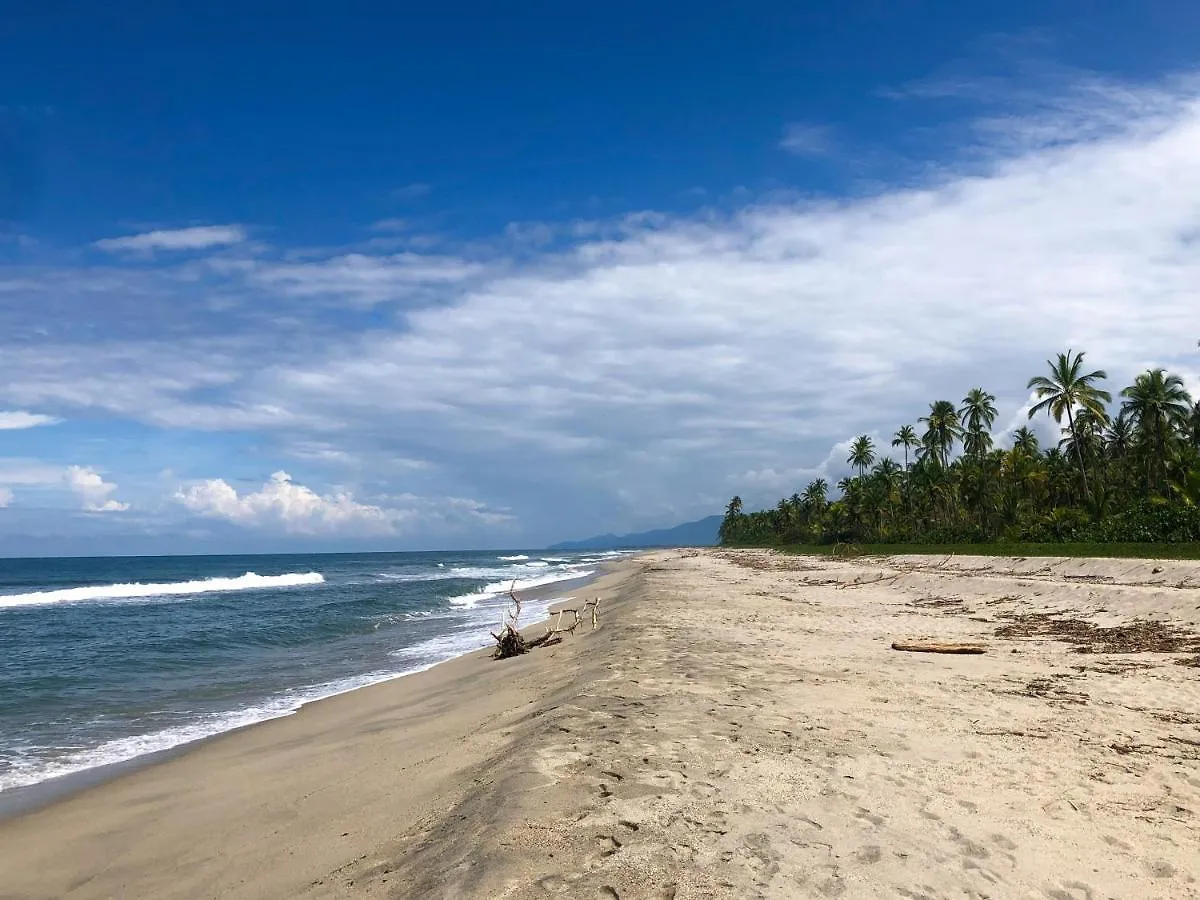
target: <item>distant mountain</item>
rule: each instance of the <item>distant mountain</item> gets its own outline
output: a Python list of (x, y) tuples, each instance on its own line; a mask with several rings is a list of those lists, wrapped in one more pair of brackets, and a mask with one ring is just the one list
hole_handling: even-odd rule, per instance
[(625, 549), (663, 547), (710, 546), (717, 545), (722, 516), (714, 515), (700, 520), (681, 524), (672, 528), (622, 535), (607, 534), (577, 541), (569, 541), (556, 544), (547, 549), (556, 551)]

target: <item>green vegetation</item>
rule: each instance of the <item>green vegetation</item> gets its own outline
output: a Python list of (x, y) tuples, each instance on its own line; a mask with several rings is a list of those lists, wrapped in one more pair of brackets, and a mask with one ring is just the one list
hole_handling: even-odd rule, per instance
[[(720, 533), (723, 545), (843, 548), (854, 544), (874, 552), (991, 552), (1024, 555), (1143, 555), (1200, 556), (1200, 549), (1178, 545), (1200, 542), (1200, 402), (1193, 403), (1179, 376), (1157, 369), (1146, 371), (1120, 393), (1120, 402), (1111, 415), (1112, 395), (1099, 385), (1108, 377), (1103, 370), (1087, 371), (1084, 353), (1067, 352), (1048, 362), (1048, 374), (1033, 377), (1027, 385), (1037, 398), (1028, 417), (1048, 414), (1058, 424), (1063, 437), (1055, 447), (1040, 449), (1036, 435), (1026, 426), (1015, 430), (1010, 448), (993, 448), (994, 396), (980, 387), (970, 390), (959, 407), (946, 399), (931, 403), (928, 415), (895, 431), (890, 445), (904, 452), (903, 464), (880, 454), (869, 435), (855, 437), (846, 461), (858, 473), (839, 482), (840, 497), (830, 500), (828, 482), (818, 478), (771, 509), (746, 513), (738, 496), (728, 505)], [(1158, 544), (1176, 545), (1168, 554)]]
[(1174, 544), (1154, 543), (1024, 543), (995, 542), (975, 544), (940, 544), (918, 543), (894, 544), (781, 544), (777, 549), (786, 553), (802, 555), (822, 555), (848, 558), (865, 556), (936, 555), (965, 555), (1031, 557), (1092, 557), (1182, 559), (1200, 559), (1200, 542)]

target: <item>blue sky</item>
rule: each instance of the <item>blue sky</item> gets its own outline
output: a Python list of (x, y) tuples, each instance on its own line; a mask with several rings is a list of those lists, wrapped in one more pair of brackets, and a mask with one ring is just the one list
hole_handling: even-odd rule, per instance
[(885, 438), (940, 397), (957, 399), (978, 383), (998, 394), (1006, 430), (1022, 419), (1026, 382), (1051, 352), (1081, 346), (1119, 382), (1147, 364), (1171, 366), (1198, 388), (1195, 234), (1200, 233), (1200, 8), (1185, 2), (610, 4), (565, 10), (561, 5), (218, 3), (184, 9), (167, 3), (10, 3), (0, 14), (0, 547), (2, 555), (534, 545), (563, 537), (655, 527), (718, 511), (734, 492), (755, 504), (843, 472), (846, 440), (863, 431)]

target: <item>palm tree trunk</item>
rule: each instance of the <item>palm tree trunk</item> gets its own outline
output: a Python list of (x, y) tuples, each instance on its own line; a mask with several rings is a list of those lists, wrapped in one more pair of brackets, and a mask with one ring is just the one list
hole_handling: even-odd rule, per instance
[(1074, 444), (1079, 465), (1084, 491), (1085, 501), (1090, 502), (1090, 493), (1087, 480), (1086, 471), (1078, 436), (1075, 425), (1071, 408), (1069, 405), (1067, 409), (1073, 444)]
[(1163, 421), (1161, 416), (1157, 419), (1156, 426), (1156, 439), (1158, 460), (1159, 478), (1157, 484), (1157, 488), (1160, 494), (1164, 494), (1163, 489), (1166, 480), (1165, 465), (1165, 441), (1163, 433)]

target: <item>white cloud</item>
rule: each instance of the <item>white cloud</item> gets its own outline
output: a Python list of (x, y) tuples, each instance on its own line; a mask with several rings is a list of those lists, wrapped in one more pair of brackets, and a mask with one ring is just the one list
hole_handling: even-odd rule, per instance
[(44, 425), (56, 424), (61, 420), (51, 416), (23, 411), (0, 411), (0, 430), (22, 430)]
[(315, 262), (264, 264), (257, 268), (253, 277), (258, 283), (296, 297), (333, 297), (342, 302), (366, 306), (392, 301), (418, 299), (427, 296), (431, 289), (444, 289), (464, 283), (483, 274), (488, 269), (483, 264), (453, 257), (406, 252), (387, 256), (377, 256), (355, 253)]
[(50, 465), (34, 459), (14, 458), (1, 458), (0, 463), (0, 484), (40, 486), (61, 484), (64, 476), (62, 467)]
[(99, 240), (93, 244), (96, 248), (108, 252), (151, 252), (157, 250), (179, 251), (186, 250), (201, 250), (241, 243), (247, 239), (246, 229), (239, 225), (224, 225), (220, 226), (200, 226), (170, 230), (156, 230), (135, 235)]
[(105, 481), (94, 468), (75, 465), (63, 467), (46, 463), (34, 459), (9, 458), (0, 460), (0, 494), (7, 498), (3, 505), (7, 506), (14, 498), (10, 486), (32, 487), (60, 491), (65, 487), (81, 505), (84, 510), (94, 512), (111, 512), (128, 510), (129, 504), (115, 500), (110, 495), (117, 489), (117, 485)]
[(787, 125), (779, 145), (782, 149), (799, 156), (824, 156), (833, 150), (833, 130), (829, 126), (810, 123), (794, 122)]
[(397, 217), (393, 217), (376, 221), (370, 226), (372, 231), (391, 232), (395, 232), (406, 231), (411, 227), (411, 223), (406, 219)]
[[(256, 262), (239, 270), (270, 314), (226, 338), (189, 334), (184, 319), (170, 340), (60, 341), (14, 346), (1, 355), (0, 397), (25, 407), (78, 407), (173, 427), (257, 432), (333, 468), (392, 457), (435, 461), (436, 467), (394, 476), (441, 480), (429, 496), (490, 496), (545, 523), (622, 525), (620, 517), (657, 508), (703, 513), (718, 490), (772, 499), (823, 466), (836, 475), (845, 458), (826, 460), (830, 447), (859, 432), (889, 435), (943, 397), (957, 402), (974, 385), (996, 393), (1001, 423), (1020, 424), (1029, 376), (1043, 372), (1046, 358), (1069, 347), (1088, 351), (1088, 363), (1108, 369), (1114, 395), (1149, 359), (1196, 379), (1196, 286), (1200, 270), (1200, 92), (1183, 79), (1146, 87), (1093, 83), (1027, 112), (990, 116), (969, 140), (988, 134), (989, 154), (937, 166), (935, 180), (881, 188), (869, 197), (748, 205), (727, 216), (636, 215), (576, 232), (570, 250), (530, 254), (518, 264), (497, 256), (331, 254), (303, 262)], [(361, 328), (319, 318), (313, 296), (329, 299), (349, 316), (380, 303), (420, 298), (392, 319), (374, 313)], [(248, 498), (220, 480), (194, 497), (201, 510), (221, 503), (245, 518)]]
[(67, 467), (64, 477), (70, 489), (79, 499), (84, 510), (94, 512), (116, 512), (128, 510), (130, 505), (109, 497), (117, 488), (115, 484), (104, 481), (101, 475), (91, 468), (72, 465)]
[(415, 182), (396, 189), (392, 191), (392, 195), (395, 199), (404, 200), (413, 200), (418, 199), (427, 195), (432, 191), (432, 186), (426, 183), (419, 182)]
[(10, 505), (14, 498), (12, 490), (6, 487), (0, 486), (0, 508), (6, 508)]
[(286, 471), (278, 471), (257, 491), (240, 493), (224, 479), (211, 479), (178, 488), (173, 497), (185, 508), (198, 515), (225, 520), (239, 525), (296, 534), (350, 536), (393, 535), (419, 528), (422, 535), (447, 532), (463, 526), (509, 526), (515, 518), (508, 510), (495, 508), (474, 499), (459, 497), (429, 497), (409, 493), (379, 496), (380, 505), (356, 501), (350, 491), (342, 490), (320, 495), (308, 486), (295, 483)]
[(305, 486), (294, 483), (287, 472), (278, 471), (256, 492), (240, 494), (223, 479), (213, 479), (179, 489), (174, 496), (186, 509), (198, 514), (227, 520), (238, 524), (263, 527), (281, 527), (284, 531), (305, 534), (331, 533), (380, 534), (392, 533), (397, 523), (410, 515), (409, 511), (390, 509), (356, 502), (351, 495), (344, 493), (322, 496)]

